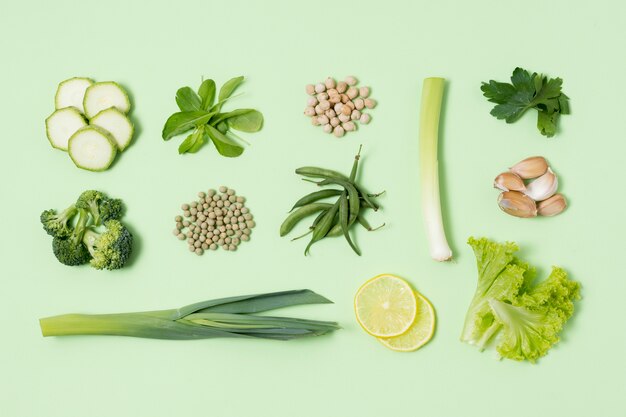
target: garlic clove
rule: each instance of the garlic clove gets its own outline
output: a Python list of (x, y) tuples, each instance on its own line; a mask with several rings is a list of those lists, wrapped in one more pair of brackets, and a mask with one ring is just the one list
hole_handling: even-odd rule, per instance
[(530, 179), (537, 178), (544, 174), (548, 169), (548, 164), (545, 158), (538, 156), (527, 158), (519, 162), (509, 169), (512, 172), (516, 174), (523, 179)]
[(535, 201), (524, 194), (517, 191), (505, 191), (498, 196), (498, 204), (501, 210), (511, 215), (522, 218), (528, 218), (537, 216), (537, 209)]
[(499, 189), (503, 191), (524, 191), (526, 187), (522, 179), (518, 175), (511, 172), (504, 172), (497, 176), (494, 181), (494, 187)]
[(542, 201), (548, 199), (556, 193), (558, 186), (558, 181), (557, 177), (549, 167), (547, 172), (527, 185), (524, 194), (536, 201)]
[(538, 210), (538, 214), (542, 216), (553, 216), (558, 214), (562, 212), (567, 207), (567, 203), (565, 197), (561, 194), (554, 194), (553, 196), (543, 201), (539, 202), (537, 206)]

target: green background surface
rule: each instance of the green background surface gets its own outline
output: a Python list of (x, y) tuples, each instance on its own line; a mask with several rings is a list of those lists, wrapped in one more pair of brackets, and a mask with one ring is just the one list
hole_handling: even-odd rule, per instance
[[(625, 368), (623, 233), (624, 82), (624, 2), (595, 0), (584, 6), (565, 1), (310, 2), (276, 1), (100, 2), (59, 0), (50, 2), (10, 2), (0, 13), (2, 146), (0, 168), (3, 181), (0, 311), (0, 415), (8, 417), (213, 415), (218, 416), (400, 416), (624, 416)], [(583, 284), (583, 298), (558, 345), (536, 365), (497, 360), (494, 351), (481, 352), (457, 340), (477, 280), (473, 256), (465, 241), (471, 235), (519, 242), (522, 256), (546, 274), (552, 264), (561, 265)], [(41, 338), (37, 318), (69, 312), (119, 312), (178, 307), (201, 299), (308, 287), (332, 299), (336, 304), (293, 308), (287, 314), (339, 321), (344, 329), (328, 337), (292, 342), (221, 340), (175, 342), (109, 337)], [(108, 172), (92, 173), (76, 169), (66, 154), (51, 148), (44, 134), (44, 120), (52, 111), (56, 84), (74, 75), (121, 82), (132, 94), (135, 141)], [(303, 257), (304, 243), (279, 238), (277, 229), (291, 203), (313, 189), (293, 175), (294, 168), (311, 163), (347, 171), (360, 143), (364, 144), (363, 180), (371, 190), (386, 189), (383, 212), (369, 215), (371, 223), (387, 222), (387, 227), (374, 234), (356, 233), (365, 256), (356, 257), (343, 241), (316, 244), (310, 257)], [(65, 206), (86, 188), (99, 188), (127, 202), (127, 220), (138, 239), (131, 267), (113, 273), (58, 264), (37, 219), (42, 209)], [(243, 95), (230, 105), (258, 107), (267, 118), (263, 131), (246, 137), (253, 143), (239, 159), (225, 159), (208, 147), (195, 155), (177, 156), (178, 138), (164, 144), (159, 135), (165, 119), (176, 110), (173, 93), (182, 85), (198, 86), (203, 75), (220, 83), (240, 73), (247, 76)], [(355, 291), (366, 279), (385, 272), (401, 275), (432, 300), (439, 318), (435, 338), (417, 353), (390, 352), (362, 331), (354, 320), (352, 303)], [(448, 78), (441, 146), (444, 213), (455, 261), (441, 265), (429, 259), (419, 209), (417, 134), (421, 81), (429, 75)], [(170, 234), (180, 204), (193, 198), (198, 191), (226, 184), (246, 196), (258, 223), (251, 240), (234, 253), (221, 251), (198, 258)], [(511, 126), (493, 118), (478, 86), (485, 79), (505, 80), (516, 65), (564, 78), (564, 91), (571, 97), (572, 115), (564, 117), (557, 137), (549, 140), (538, 134), (533, 113)], [(495, 175), (521, 158), (539, 154), (550, 159), (571, 206), (560, 217), (523, 220), (500, 213), (491, 181)], [(352, 74), (358, 76), (379, 102), (371, 124), (340, 140), (326, 135), (303, 116), (305, 83)]]

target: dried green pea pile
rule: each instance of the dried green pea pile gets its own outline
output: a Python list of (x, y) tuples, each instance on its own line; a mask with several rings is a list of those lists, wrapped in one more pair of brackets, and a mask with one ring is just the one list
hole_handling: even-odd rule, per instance
[(190, 251), (202, 256), (205, 250), (216, 250), (220, 247), (225, 250), (235, 251), (240, 243), (250, 239), (251, 229), (255, 227), (255, 222), (248, 208), (244, 205), (245, 197), (237, 196), (235, 190), (222, 186), (218, 190), (210, 189), (206, 192), (198, 192), (198, 200), (180, 206), (184, 214), (175, 217), (176, 226), (172, 233), (180, 240), (186, 240)]

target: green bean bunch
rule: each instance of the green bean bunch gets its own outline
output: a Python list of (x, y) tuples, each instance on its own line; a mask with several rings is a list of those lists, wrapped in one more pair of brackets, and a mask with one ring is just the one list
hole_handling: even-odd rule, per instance
[[(349, 177), (334, 170), (308, 166), (296, 169), (296, 174), (303, 176), (303, 180), (314, 183), (321, 187), (330, 186), (337, 186), (341, 188), (327, 188), (308, 194), (297, 201), (280, 227), (280, 236), (285, 236), (303, 219), (317, 213), (316, 217), (306, 233), (293, 239), (296, 240), (311, 234), (312, 236), (305, 250), (307, 256), (312, 245), (326, 237), (335, 237), (343, 235), (350, 246), (357, 255), (361, 256), (361, 251), (350, 236), (349, 230), (356, 222), (369, 231), (377, 230), (385, 225), (383, 224), (373, 229), (363, 215), (366, 208), (378, 211), (379, 205), (373, 200), (383, 193), (369, 194), (356, 182), (361, 146), (354, 160), (351, 172)], [(321, 202), (332, 197), (338, 197), (334, 203)]]

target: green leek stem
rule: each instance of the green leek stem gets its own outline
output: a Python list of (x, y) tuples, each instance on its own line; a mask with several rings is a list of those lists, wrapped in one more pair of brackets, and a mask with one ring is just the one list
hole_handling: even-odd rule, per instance
[(453, 256), (446, 239), (441, 210), (437, 154), (438, 150), (438, 130), (445, 80), (441, 78), (433, 77), (424, 79), (423, 86), (420, 115), (419, 148), (421, 197), (422, 212), (428, 239), (431, 257), (438, 261), (447, 261)]

